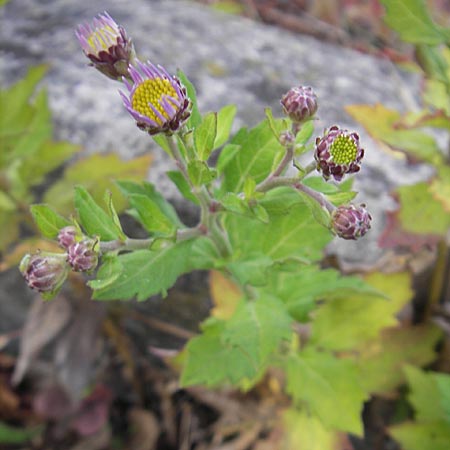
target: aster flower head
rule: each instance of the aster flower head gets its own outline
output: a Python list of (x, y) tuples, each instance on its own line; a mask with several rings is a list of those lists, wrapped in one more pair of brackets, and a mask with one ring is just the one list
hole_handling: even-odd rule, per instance
[(282, 97), (281, 102), (284, 112), (294, 122), (300, 123), (311, 119), (317, 111), (318, 108), (317, 97), (312, 88), (308, 86), (300, 86), (292, 88)]
[(69, 271), (69, 267), (66, 261), (66, 254), (49, 253), (43, 252), (39, 252), (32, 255), (28, 254), (23, 257), (19, 268), (29, 287), (43, 294), (44, 298), (50, 298), (57, 293), (66, 279)]
[(341, 129), (337, 126), (333, 126), (327, 130), (322, 138), (317, 138), (315, 152), (314, 156), (317, 163), (317, 170), (321, 171), (326, 181), (332, 176), (337, 182), (341, 180), (345, 174), (354, 173), (360, 170), (360, 162), (364, 155), (364, 150), (360, 146), (359, 137), (357, 133)]
[(125, 107), (136, 121), (138, 127), (152, 135), (159, 133), (171, 134), (180, 128), (190, 115), (191, 109), (191, 102), (187, 96), (186, 89), (177, 77), (169, 75), (163, 67), (154, 65), (150, 62), (144, 63), (138, 62), (136, 67), (130, 66), (129, 71), (133, 83), (123, 79), (128, 89), (128, 93), (121, 92)]
[(97, 241), (85, 240), (74, 243), (68, 247), (68, 251), (67, 260), (74, 271), (81, 272), (89, 272), (93, 270), (97, 267), (98, 263), (98, 253), (94, 248)]
[(344, 239), (351, 240), (355, 240), (365, 235), (367, 231), (371, 228), (371, 223), (372, 217), (366, 209), (364, 204), (357, 206), (351, 204), (338, 207), (332, 214), (332, 228), (336, 235)]
[(78, 26), (75, 32), (77, 38), (85, 54), (90, 60), (93, 66), (98, 70), (110, 78), (116, 80), (120, 80), (124, 76), (128, 76), (128, 68), (130, 64), (134, 62), (135, 52), (131, 39), (128, 38), (124, 29), (115, 22), (106, 11), (93, 19), (92, 25), (88, 23), (82, 24)]

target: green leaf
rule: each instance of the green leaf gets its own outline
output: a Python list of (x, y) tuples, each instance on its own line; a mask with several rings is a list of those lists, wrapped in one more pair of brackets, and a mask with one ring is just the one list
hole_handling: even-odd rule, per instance
[(21, 428), (13, 427), (2, 422), (0, 422), (0, 443), (5, 444), (22, 444), (28, 441), (43, 431), (43, 427)]
[[(376, 337), (383, 328), (398, 325), (396, 314), (413, 298), (413, 291), (411, 287), (411, 278), (408, 272), (388, 274), (375, 273), (366, 277), (366, 283), (374, 289), (372, 295), (362, 294), (349, 294), (336, 289), (335, 294), (336, 298), (325, 303), (315, 312), (310, 341), (312, 345), (331, 350), (349, 350), (363, 347), (368, 340)], [(345, 281), (346, 277), (339, 280)]]
[[(368, 297), (373, 296), (380, 295), (375, 289), (358, 276), (341, 276), (337, 270), (333, 269), (322, 269), (318, 266), (314, 265), (306, 265), (297, 263), (292, 270), (283, 270), (283, 267), (277, 270), (273, 269), (268, 275), (267, 280), (268, 285), (267, 288), (286, 303), (290, 313), (296, 320), (303, 321), (309, 320), (309, 314), (316, 306), (316, 301), (321, 300), (330, 300), (340, 296), (353, 295), (359, 293)], [(333, 323), (333, 327), (337, 324)]]
[(398, 218), (404, 230), (412, 233), (423, 234), (440, 235), (445, 236), (450, 226), (450, 214), (445, 211), (441, 202), (433, 196), (432, 189), (427, 183), (416, 183), (415, 185), (399, 187), (396, 192), (398, 195), (400, 206), (398, 213)]
[(404, 369), (410, 390), (408, 399), (414, 408), (416, 421), (421, 422), (446, 421), (450, 424), (450, 375), (442, 373), (432, 372), (425, 372), (413, 366), (406, 366)]
[(2, 111), (8, 111), (8, 114), (2, 114), (2, 119), (0, 122), (0, 133), (10, 132), (15, 129), (17, 122), (21, 123), (21, 119), (27, 115), (27, 111), (29, 111), (29, 100), (35, 91), (38, 83), (42, 80), (48, 69), (47, 65), (41, 65), (29, 69), (29, 70), (25, 78), (21, 80), (6, 90), (0, 90), (0, 106)]
[[(178, 277), (184, 273), (196, 269), (208, 269), (207, 263), (191, 256), (196, 254), (196, 249), (204, 238), (198, 238), (167, 245), (157, 250), (139, 250), (129, 253), (119, 255), (118, 260), (123, 269), (119, 277), (106, 287), (95, 291), (92, 298), (102, 300), (123, 300), (135, 297), (140, 301), (148, 299), (152, 295), (163, 293), (173, 285)], [(101, 279), (107, 278), (110, 270), (105, 274), (105, 269), (101, 267), (96, 278)]]
[(231, 192), (241, 192), (243, 188), (245, 181), (248, 177), (252, 177), (256, 183), (261, 182), (270, 172), (273, 167), (275, 161), (280, 154), (284, 152), (284, 148), (278, 141), (271, 129), (267, 120), (265, 120), (250, 131), (242, 130), (232, 139), (231, 144), (237, 145), (241, 146), (240, 150), (235, 153), (233, 159), (227, 162), (223, 170), (224, 179), (222, 189), (222, 193)]
[(214, 319), (209, 319), (202, 327), (202, 334), (191, 339), (186, 346), (186, 362), (181, 376), (180, 383), (182, 387), (193, 385), (202, 385), (208, 387), (213, 387), (229, 383), (235, 386), (245, 379), (253, 379), (258, 372), (258, 368), (252, 365), (252, 361), (241, 348), (225, 343), (222, 336), (227, 322)]
[(114, 180), (118, 180), (140, 181), (146, 177), (152, 158), (149, 154), (125, 161), (116, 154), (95, 154), (88, 157), (80, 159), (69, 166), (65, 171), (62, 179), (52, 185), (47, 191), (44, 197), (44, 201), (50, 204), (63, 214), (69, 215), (72, 210), (73, 194), (73, 188), (77, 185), (82, 185), (89, 191), (96, 202), (98, 203), (103, 202), (105, 191), (110, 191), (114, 200), (115, 207), (119, 213), (123, 211), (127, 205), (126, 200)]
[(241, 285), (249, 284), (253, 286), (259, 286), (267, 284), (268, 269), (274, 264), (271, 258), (263, 254), (255, 254), (253, 255), (249, 255), (247, 259), (243, 260), (233, 261), (227, 264), (226, 267), (235, 278)]
[(173, 157), (170, 145), (168, 142), (168, 138), (166, 135), (162, 134), (157, 134), (152, 136), (152, 137), (156, 144), (160, 146), (170, 157)]
[(121, 262), (116, 254), (106, 253), (108, 254), (103, 255), (102, 258), (101, 272), (99, 271), (95, 280), (89, 280), (86, 284), (90, 287), (95, 291), (105, 289), (115, 282), (121, 274), (123, 270), (123, 267)]
[(287, 188), (279, 188), (268, 192), (259, 203), (267, 212), (269, 220), (265, 223), (236, 215), (230, 215), (226, 219), (226, 226), (229, 231), (232, 247), (244, 255), (261, 252), (274, 260), (283, 260), (287, 258), (301, 258), (306, 261), (315, 261), (322, 257), (324, 247), (332, 238), (331, 233), (316, 222), (311, 214), (310, 208), (294, 190)]
[(41, 232), (43, 236), (52, 239), (56, 238), (61, 228), (70, 225), (69, 221), (57, 213), (49, 206), (45, 204), (35, 204), (30, 207), (31, 213), (36, 224)]
[(177, 75), (181, 82), (186, 88), (188, 97), (192, 103), (192, 107), (191, 114), (187, 122), (187, 126), (194, 129), (201, 123), (202, 119), (201, 115), (198, 109), (196, 91), (194, 86), (189, 80), (182, 70), (178, 70)]
[(0, 234), (0, 251), (4, 251), (7, 247), (18, 239), (19, 235), (19, 228), (21, 220), (20, 214), (16, 211), (4, 210), (0, 207), (0, 229), (3, 231)]
[(435, 360), (436, 356), (435, 346), (442, 336), (442, 332), (438, 327), (429, 325), (404, 327), (384, 329), (379, 337), (366, 343), (361, 349), (361, 353), (358, 359), (360, 378), (366, 390), (372, 393), (382, 395), (391, 394), (394, 389), (406, 380), (402, 369), (405, 365), (410, 364), (421, 366), (428, 364)]
[(217, 132), (214, 143), (213, 148), (216, 149), (220, 147), (226, 143), (229, 137), (236, 112), (237, 109), (235, 105), (225, 105), (217, 114)]
[(154, 185), (148, 182), (120, 181), (116, 181), (117, 184), (125, 195), (129, 196), (133, 194), (139, 194), (147, 197), (158, 206), (160, 210), (175, 226), (179, 227), (183, 226), (174, 207), (159, 193)]
[(391, 28), (398, 32), (403, 41), (419, 44), (424, 43), (432, 45), (436, 45), (450, 41), (450, 32), (434, 23), (429, 14), (424, 0), (382, 0), (382, 4), (386, 7), (386, 12), (385, 21)]
[(450, 439), (450, 426), (448, 422), (442, 421), (437, 422), (417, 423), (408, 422), (395, 426), (389, 428), (389, 434), (402, 445), (403, 450), (422, 450), (426, 449), (435, 450), (448, 450)]
[(438, 145), (433, 137), (421, 131), (413, 129), (403, 129), (396, 127), (397, 123), (400, 123), (402, 118), (399, 112), (387, 108), (380, 104), (372, 105), (352, 105), (346, 107), (346, 111), (357, 121), (364, 126), (367, 131), (376, 139), (386, 143), (396, 149), (405, 151), (413, 157), (438, 166), (442, 161), (442, 155)]
[(228, 144), (221, 150), (216, 166), (216, 168), (219, 174), (222, 174), (227, 166), (235, 157), (241, 147), (240, 145), (232, 144)]
[(189, 177), (194, 185), (195, 186), (199, 186), (208, 184), (212, 182), (216, 177), (216, 173), (215, 169), (211, 169), (205, 162), (198, 160), (192, 160), (188, 162), (187, 170), (188, 170)]
[(189, 185), (184, 177), (181, 172), (177, 171), (168, 171), (166, 173), (170, 180), (175, 184), (179, 191), (183, 196), (185, 198), (195, 204), (199, 204), (198, 199), (192, 194), (191, 189)]
[(288, 450), (343, 450), (350, 448), (345, 446), (345, 439), (343, 433), (332, 430), (328, 427), (314, 414), (304, 409), (299, 410), (291, 408), (283, 412), (283, 421), (287, 432), (285, 437), (286, 445), (281, 448)]
[(361, 416), (364, 401), (368, 398), (361, 385), (357, 368), (353, 362), (347, 359), (339, 359), (332, 355), (322, 352), (316, 352), (310, 349), (306, 349), (298, 354), (290, 355), (287, 362), (287, 390), (293, 397), (296, 402), (305, 403), (310, 410), (318, 417), (325, 426), (362, 436), (363, 432), (363, 426)]
[(156, 203), (148, 197), (142, 194), (130, 194), (129, 199), (132, 207), (136, 209), (140, 221), (143, 225), (150, 233), (154, 233), (158, 235), (169, 236), (173, 236), (176, 230), (176, 228), (172, 221), (162, 212), (157, 203)]
[(104, 241), (108, 241), (118, 239), (122, 237), (122, 231), (117, 226), (112, 218), (96, 203), (92, 197), (84, 187), (79, 186), (75, 188), (75, 207), (79, 217), (80, 223), (89, 236), (97, 236)]
[(277, 298), (266, 295), (261, 295), (260, 297), (249, 301), (243, 300), (238, 304), (235, 312), (231, 318), (227, 323), (223, 334), (223, 338), (225, 342), (241, 349), (247, 356), (252, 361), (252, 365), (260, 370), (262, 366), (267, 366), (269, 362), (269, 358), (278, 347), (281, 341), (288, 340), (292, 337), (292, 332), (291, 328), (292, 320), (287, 312), (284, 304)]
[(304, 146), (309, 140), (311, 137), (314, 131), (314, 124), (313, 120), (308, 120), (307, 122), (303, 123), (299, 132), (297, 133), (295, 143), (296, 141), (296, 145)]
[(206, 161), (209, 157), (213, 149), (217, 134), (217, 124), (218, 118), (216, 113), (209, 113), (204, 116), (202, 121), (196, 128), (194, 132), (194, 140), (196, 151), (198, 158), (202, 161)]

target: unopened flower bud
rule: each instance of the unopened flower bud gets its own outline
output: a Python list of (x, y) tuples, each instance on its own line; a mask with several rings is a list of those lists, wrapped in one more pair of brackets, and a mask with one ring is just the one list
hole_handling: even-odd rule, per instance
[(349, 205), (339, 206), (332, 214), (332, 224), (333, 230), (340, 238), (351, 240), (355, 240), (365, 235), (367, 231), (371, 228), (371, 223), (372, 217), (366, 209), (364, 204), (359, 205), (361, 206)]
[(29, 287), (43, 294), (45, 297), (50, 298), (58, 292), (67, 277), (69, 269), (66, 260), (66, 255), (50, 253), (39, 252), (32, 255), (28, 254), (24, 256), (20, 264), (19, 268)]
[(128, 71), (129, 65), (133, 63), (135, 58), (135, 51), (131, 39), (128, 38), (124, 29), (120, 26), (110, 17), (108, 13), (104, 12), (93, 19), (92, 25), (87, 23), (79, 25), (75, 33), (85, 54), (89, 59), (94, 67), (102, 73), (112, 79), (116, 80), (120, 80), (124, 77), (129, 77)]
[(280, 143), (284, 146), (288, 146), (294, 144), (295, 142), (295, 136), (289, 131), (285, 131), (281, 133), (279, 139)]
[(315, 155), (314, 156), (317, 163), (317, 170), (321, 171), (325, 181), (332, 177), (337, 181), (341, 180), (345, 174), (358, 172), (361, 169), (359, 164), (364, 155), (364, 150), (360, 146), (358, 134), (354, 132), (350, 133), (349, 131), (341, 129), (337, 126), (333, 126), (327, 130), (322, 138), (317, 138), (316, 141)]
[(93, 270), (97, 267), (98, 261), (98, 252), (94, 249), (95, 241), (85, 240), (80, 242), (76, 242), (69, 246), (67, 260), (74, 271), (81, 272), (89, 272)]
[(76, 242), (76, 237), (78, 233), (77, 230), (78, 229), (74, 226), (67, 226), (65, 227), (64, 227), (59, 231), (57, 239), (60, 246), (67, 250), (70, 246)]
[(133, 82), (125, 81), (129, 93), (121, 92), (125, 107), (136, 121), (138, 127), (152, 135), (160, 133), (171, 134), (178, 130), (190, 116), (192, 104), (187, 95), (187, 90), (177, 77), (169, 75), (163, 67), (154, 65), (150, 62), (144, 63), (138, 61), (137, 68), (130, 67), (129, 72)]
[(282, 98), (281, 102), (284, 112), (294, 122), (303, 122), (312, 118), (317, 111), (318, 108), (317, 97), (312, 88), (308, 86), (300, 86), (291, 88)]

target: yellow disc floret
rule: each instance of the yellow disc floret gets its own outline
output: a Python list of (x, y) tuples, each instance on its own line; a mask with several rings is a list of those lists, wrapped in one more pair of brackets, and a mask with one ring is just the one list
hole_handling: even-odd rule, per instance
[(336, 164), (350, 164), (355, 161), (357, 155), (358, 149), (356, 144), (351, 137), (342, 135), (335, 138), (330, 148), (330, 152), (332, 156), (333, 160)]
[(162, 78), (155, 78), (153, 79), (146, 79), (136, 88), (131, 100), (132, 108), (140, 114), (149, 118), (157, 123), (158, 125), (162, 125), (162, 120), (152, 109), (149, 105), (150, 104), (164, 117), (169, 120), (172, 119), (165, 110), (160, 101), (163, 95), (166, 95), (177, 99), (177, 94), (170, 81), (170, 80)]

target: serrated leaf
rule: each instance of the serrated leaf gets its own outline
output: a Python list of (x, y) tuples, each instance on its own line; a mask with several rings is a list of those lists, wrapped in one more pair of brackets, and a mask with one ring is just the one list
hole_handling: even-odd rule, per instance
[(199, 203), (198, 199), (192, 194), (191, 189), (188, 183), (180, 171), (170, 171), (166, 173), (169, 178), (175, 185), (183, 196), (185, 198), (193, 203), (198, 205)]
[(263, 367), (267, 366), (271, 355), (278, 347), (281, 341), (290, 339), (292, 335), (291, 325), (293, 321), (285, 309), (285, 305), (277, 298), (266, 295), (262, 295), (254, 300), (243, 300), (238, 304), (235, 312), (231, 318), (227, 321), (223, 336), (223, 341), (241, 349), (252, 362), (252, 366), (256, 367), (260, 371)]
[(422, 450), (426, 449), (435, 450), (448, 450), (450, 439), (450, 426), (448, 422), (442, 421), (437, 422), (418, 423), (408, 422), (398, 425), (389, 428), (389, 434), (397, 441), (401, 443), (403, 450)]
[(79, 217), (80, 223), (89, 236), (98, 236), (101, 240), (106, 241), (114, 240), (120, 238), (122, 234), (121, 230), (118, 229), (112, 218), (106, 213), (104, 209), (99, 206), (84, 187), (79, 186), (75, 188), (75, 207)]
[(216, 149), (220, 147), (227, 142), (231, 131), (234, 118), (236, 114), (237, 109), (235, 105), (225, 105), (217, 114), (217, 131), (214, 143), (213, 148)]
[(202, 334), (190, 340), (186, 347), (186, 359), (184, 368), (182, 372), (180, 382), (181, 386), (199, 385), (200, 384), (209, 387), (217, 386), (229, 383), (236, 385), (243, 380), (253, 378), (257, 372), (257, 368), (253, 366), (251, 361), (242, 349), (224, 342), (222, 337), (227, 322), (211, 319), (202, 326)]
[(419, 130), (411, 129), (400, 129), (395, 125), (401, 122), (402, 118), (399, 112), (385, 107), (379, 103), (373, 106), (367, 105), (352, 105), (345, 108), (348, 113), (367, 130), (372, 137), (386, 143), (395, 149), (405, 151), (413, 157), (417, 159), (437, 165), (441, 163), (442, 157), (439, 147), (433, 137)]
[[(178, 277), (182, 274), (195, 269), (205, 269), (209, 268), (205, 262), (202, 267), (198, 261), (193, 261), (192, 257), (196, 244), (202, 238), (198, 238), (167, 245), (159, 250), (139, 250), (129, 253), (119, 255), (118, 259), (123, 268), (123, 270), (117, 279), (107, 287), (94, 292), (93, 298), (100, 300), (122, 300), (136, 297), (138, 301), (145, 300), (151, 296), (160, 293), (165, 293), (175, 282)], [(102, 279), (106, 277), (102, 266), (98, 272), (97, 278)]]
[[(362, 294), (350, 294), (336, 290), (335, 294), (336, 298), (323, 304), (315, 311), (310, 343), (324, 349), (338, 351), (356, 349), (364, 346), (367, 341), (376, 337), (382, 329), (392, 326), (396, 326), (398, 322), (396, 315), (413, 297), (413, 291), (411, 287), (411, 278), (408, 272), (389, 274), (374, 273), (366, 277), (366, 284), (374, 289), (372, 295)], [(378, 290), (379, 295), (375, 295)]]
[(129, 197), (130, 202), (133, 208), (137, 211), (140, 221), (147, 231), (153, 234), (167, 236), (173, 236), (175, 232), (176, 228), (172, 221), (162, 212), (157, 203), (156, 203), (148, 197), (142, 194), (130, 194)]
[(280, 154), (284, 152), (284, 148), (278, 141), (271, 129), (266, 119), (257, 126), (249, 131), (242, 130), (232, 139), (231, 144), (240, 145), (240, 149), (236, 153), (223, 169), (224, 178), (222, 188), (222, 192), (238, 192), (242, 191), (246, 178), (251, 176), (258, 183), (262, 181), (270, 172), (273, 166), (274, 161)]
[(362, 436), (363, 432), (363, 427), (361, 415), (364, 402), (368, 396), (361, 385), (357, 369), (353, 362), (346, 359), (339, 359), (332, 355), (324, 352), (317, 352), (307, 349), (298, 354), (289, 356), (287, 363), (287, 390), (293, 397), (296, 402), (305, 403), (310, 410), (318, 417), (324, 425), (328, 427)]
[(408, 364), (420, 366), (425, 365), (435, 360), (436, 356), (435, 346), (442, 337), (442, 333), (438, 327), (429, 325), (420, 326), (405, 326), (383, 330), (378, 338), (368, 342), (361, 349), (361, 353), (358, 362), (360, 377), (366, 390), (372, 393), (380, 395), (389, 395), (396, 387), (404, 382), (405, 378), (402, 368)]
[(359, 293), (367, 297), (381, 295), (374, 288), (365, 282), (360, 277), (354, 276), (341, 276), (337, 270), (333, 269), (322, 269), (315, 265), (308, 265), (296, 263), (292, 270), (274, 269), (268, 274), (268, 289), (285, 302), (291, 315), (297, 320), (302, 321), (310, 320), (309, 314), (316, 306), (316, 301), (321, 300), (332, 300), (339, 296), (343, 296), (354, 295)]
[(202, 122), (195, 128), (194, 133), (194, 140), (196, 151), (197, 157), (202, 161), (206, 161), (209, 157), (213, 149), (217, 134), (217, 123), (218, 119), (216, 113), (207, 113), (203, 118)]
[(114, 204), (116, 209), (119, 213), (123, 211), (127, 205), (126, 200), (114, 181), (118, 179), (122, 180), (139, 181), (146, 178), (147, 172), (152, 160), (151, 155), (146, 155), (125, 161), (116, 154), (96, 154), (79, 160), (69, 166), (65, 171), (62, 179), (53, 184), (46, 192), (44, 198), (45, 202), (51, 204), (59, 211), (64, 214), (68, 215), (72, 212), (73, 190), (74, 186), (81, 184), (89, 191), (96, 202), (100, 203), (104, 198), (105, 191), (110, 191), (114, 200)]
[(416, 421), (421, 422), (446, 421), (450, 424), (450, 375), (442, 373), (432, 372), (425, 372), (413, 366), (407, 366), (404, 368), (410, 391), (408, 399), (414, 408)]
[(321, 258), (324, 247), (332, 238), (331, 233), (316, 222), (312, 215), (309, 207), (296, 192), (290, 189), (277, 189), (269, 192), (259, 203), (267, 212), (269, 219), (267, 223), (249, 219), (238, 215), (230, 215), (226, 220), (233, 248), (238, 249), (243, 255), (261, 252), (276, 261), (292, 257), (301, 258), (307, 261), (313, 261)]
[(403, 41), (419, 44), (424, 43), (432, 45), (436, 45), (450, 41), (450, 33), (448, 29), (447, 30), (437, 25), (431, 18), (427, 10), (426, 3), (422, 0), (381, 0), (386, 9), (386, 15), (384, 19), (391, 28), (398, 32)]
[(177, 75), (181, 82), (186, 88), (188, 98), (192, 101), (192, 107), (191, 114), (189, 118), (186, 123), (188, 127), (195, 129), (198, 124), (201, 123), (202, 118), (200, 113), (198, 109), (196, 93), (195, 87), (186, 76), (182, 70), (178, 70)]
[(43, 204), (35, 204), (30, 207), (30, 211), (37, 226), (41, 232), (43, 236), (52, 239), (56, 238), (60, 230), (64, 227), (70, 225), (70, 222), (62, 216), (53, 210), (49, 205)]
[(399, 187), (396, 192), (399, 198), (400, 208), (398, 212), (397, 217), (403, 229), (408, 232), (420, 234), (428, 234), (445, 236), (450, 226), (450, 215), (443, 207), (442, 203), (433, 196), (432, 190), (427, 183), (416, 183), (415, 185)]

